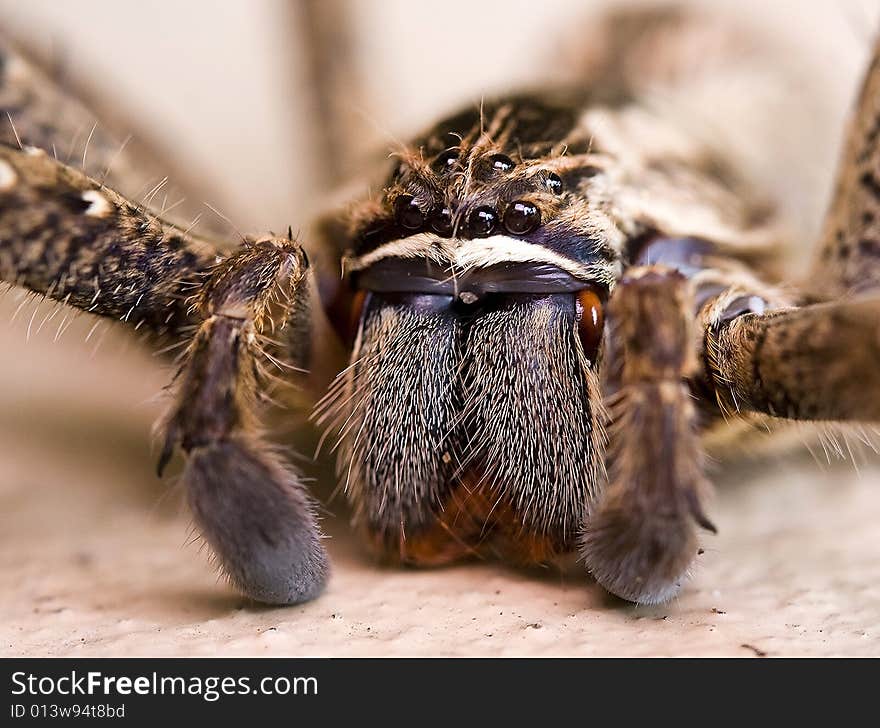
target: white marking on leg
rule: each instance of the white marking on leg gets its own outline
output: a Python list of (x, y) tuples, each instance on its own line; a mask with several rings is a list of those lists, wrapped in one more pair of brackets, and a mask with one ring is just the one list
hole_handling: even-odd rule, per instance
[(90, 203), (89, 207), (84, 211), (84, 215), (101, 218), (105, 217), (112, 213), (114, 208), (108, 199), (97, 190), (89, 190), (81, 194), (81, 198)]
[(12, 166), (7, 162), (3, 160), (0, 160), (0, 191), (3, 191), (11, 189), (17, 181), (18, 177)]

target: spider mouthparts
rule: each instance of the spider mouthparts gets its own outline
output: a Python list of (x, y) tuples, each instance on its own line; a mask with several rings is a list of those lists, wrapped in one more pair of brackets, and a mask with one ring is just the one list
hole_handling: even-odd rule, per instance
[(590, 286), (590, 282), (577, 277), (557, 266), (547, 263), (506, 262), (483, 267), (459, 268), (442, 265), (426, 258), (386, 258), (356, 273), (355, 280), (358, 288), (379, 293), (421, 293), (435, 295), (452, 295), (466, 304), (471, 304), (490, 293), (534, 294), (575, 293)]

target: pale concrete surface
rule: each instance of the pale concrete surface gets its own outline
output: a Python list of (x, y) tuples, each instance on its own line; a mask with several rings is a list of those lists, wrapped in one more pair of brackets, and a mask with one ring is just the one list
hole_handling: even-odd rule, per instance
[[(574, 565), (564, 571), (520, 572), (495, 564), (477, 564), (435, 571), (392, 570), (374, 566), (348, 534), (342, 517), (327, 517), (334, 574), (326, 594), (308, 606), (272, 610), (247, 603), (216, 578), (196, 543), (187, 544), (189, 521), (172, 489), (152, 475), (155, 458), (148, 446), (151, 423), (162, 407), (156, 397), (167, 374), (145, 354), (116, 337), (109, 337), (93, 357), (94, 340), (84, 341), (92, 323), (82, 317), (53, 344), (61, 314), (34, 334), (48, 308), (33, 318), (31, 341), (23, 345), (33, 308), (26, 305), (11, 326), (0, 327), (0, 351), (18, 354), (4, 357), (0, 404), (0, 655), (737, 655), (880, 655), (880, 466), (820, 469), (810, 460), (750, 467), (724, 476), (713, 514), (721, 535), (708, 538), (698, 573), (679, 599), (666, 607), (638, 608), (610, 599)], [(0, 308), (0, 320), (8, 321), (15, 303), (9, 295)]]
[[(725, 474), (712, 515), (721, 534), (708, 540), (696, 578), (677, 601), (663, 608), (636, 608), (607, 598), (576, 566), (533, 574), (484, 563), (425, 573), (374, 567), (347, 532), (340, 502), (327, 505), (334, 575), (326, 595), (312, 604), (283, 610), (248, 605), (215, 577), (197, 543), (187, 545), (189, 521), (174, 490), (154, 477), (149, 434), (169, 372), (122, 337), (109, 336), (93, 356), (101, 329), (86, 340), (93, 322), (80, 318), (53, 344), (63, 312), (41, 325), (48, 310), (25, 305), (10, 324), (19, 301), (13, 294), (0, 296), (0, 649), (2, 655), (344, 655), (786, 655), (880, 655), (880, 466), (819, 468), (810, 460), (753, 466)], [(316, 201), (300, 120), (277, 103), (279, 38), (270, 17), (279, 3), (223, 3), (223, 12), (209, 12), (207, 3), (140, 3), (127, 7), (111, 0), (92, 0), (70, 7), (52, 2), (0, 2), (1, 14), (37, 42), (63, 38), (73, 72), (95, 80), (164, 135), (187, 162), (202, 167), (224, 192), (218, 205), (243, 228), (259, 230), (303, 224)], [(461, 0), (419, 5), (440, 41), (459, 33), (454, 56), (420, 51), (441, 46), (407, 31), (414, 5), (396, 1), (358, 5), (369, 26), (365, 43), (368, 108), (359, 110), (384, 133), (405, 133), (461, 99), (472, 99), (527, 70), (538, 56), (530, 42), (553, 33), (583, 3), (554, 0), (534, 25), (520, 20), (533, 3), (472, 2)], [(831, 26), (850, 43), (867, 34), (867, 14), (831, 1), (811, 3), (834, 15), (834, 23), (811, 20), (802, 3), (742, 1), (735, 6), (757, 6), (809, 40), (819, 58), (828, 58)], [(851, 80), (836, 89), (835, 104), (849, 96), (855, 66), (828, 62)], [(490, 58), (481, 53), (481, 39), (489, 32), (506, 40)], [(465, 11), (474, 22), (458, 22)]]

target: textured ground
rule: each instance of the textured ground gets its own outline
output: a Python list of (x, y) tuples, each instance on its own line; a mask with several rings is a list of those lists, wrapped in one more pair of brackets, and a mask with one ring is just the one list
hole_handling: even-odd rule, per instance
[[(188, 520), (174, 493), (153, 477), (148, 435), (165, 373), (136, 348), (110, 337), (92, 357), (95, 336), (85, 343), (91, 322), (77, 321), (53, 344), (61, 314), (35, 334), (47, 308), (33, 318), (31, 341), (24, 343), (32, 309), (25, 306), (13, 325), (0, 327), (0, 351), (18, 354), (4, 359), (0, 398), (0, 595), (0, 655), (192, 655), (197, 654), (382, 655), (880, 655), (880, 468), (837, 467), (823, 472), (810, 460), (726, 474), (713, 512), (721, 534), (710, 540), (696, 579), (676, 602), (663, 608), (637, 608), (609, 599), (575, 567), (528, 574), (488, 563), (428, 572), (381, 569), (362, 556), (339, 518), (328, 518), (335, 573), (326, 595), (307, 606), (272, 610), (247, 604), (216, 579), (196, 544), (187, 545)], [(9, 295), (0, 306), (0, 320), (7, 322), (16, 306)]]

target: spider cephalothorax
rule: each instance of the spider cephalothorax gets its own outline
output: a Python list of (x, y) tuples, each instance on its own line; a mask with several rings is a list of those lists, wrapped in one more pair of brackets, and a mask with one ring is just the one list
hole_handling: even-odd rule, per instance
[(356, 207), (352, 224), (352, 249), (346, 268), (357, 271), (387, 257), (422, 258), (463, 269), (517, 261), (555, 265), (581, 279), (608, 287), (615, 278), (617, 251), (623, 234), (617, 229), (607, 196), (583, 193), (590, 179), (609, 164), (609, 158), (590, 149), (589, 130), (578, 123), (576, 99), (547, 101), (534, 97), (511, 97), (446, 119), (397, 155), (397, 165), (381, 200)]

